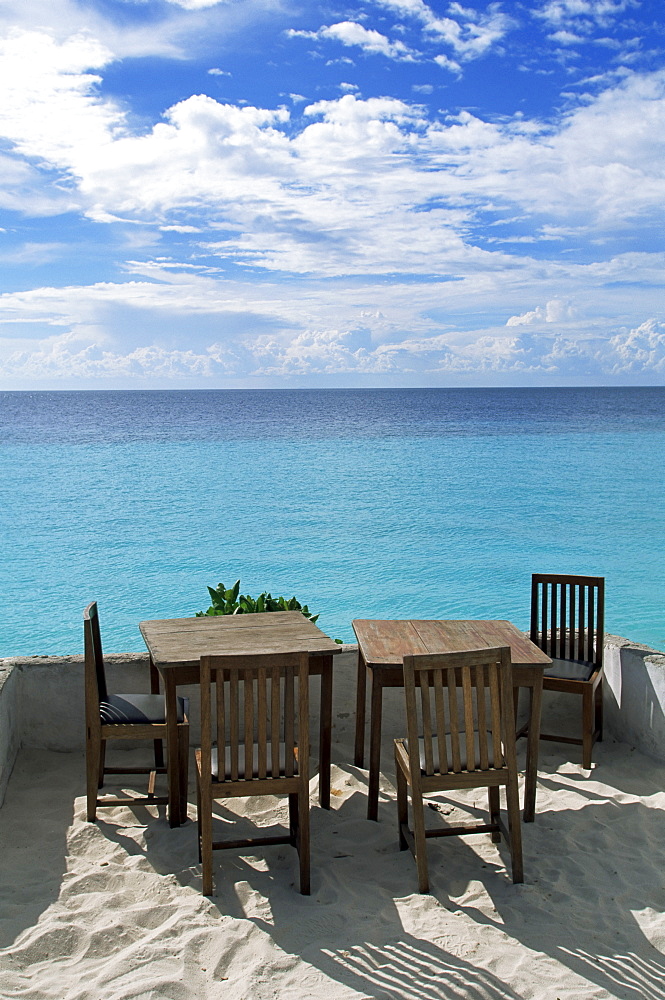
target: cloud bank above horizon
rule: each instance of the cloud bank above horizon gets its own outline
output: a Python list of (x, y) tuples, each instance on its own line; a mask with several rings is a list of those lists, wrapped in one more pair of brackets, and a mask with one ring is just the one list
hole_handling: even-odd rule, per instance
[(0, 13), (0, 254), (4, 274), (0, 299), (0, 388), (138, 386), (659, 383), (664, 380), (665, 24), (652, 0), (540, 0), (515, 7), (503, 3), (428, 4), (420, 0), (366, 0), (335, 21), (327, 4), (302, 5), (261, 0), (172, 0), (139, 4), (57, 1), (26, 6), (9, 1)]

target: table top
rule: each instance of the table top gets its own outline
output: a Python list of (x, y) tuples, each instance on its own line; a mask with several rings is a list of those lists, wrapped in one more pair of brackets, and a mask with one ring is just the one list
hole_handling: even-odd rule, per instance
[(139, 623), (139, 628), (155, 665), (160, 668), (198, 665), (200, 656), (212, 654), (244, 654), (295, 651), (306, 651), (313, 655), (329, 655), (341, 652), (341, 647), (298, 611), (289, 611), (225, 616), (206, 616), (180, 619), (150, 620)]
[(513, 665), (521, 666), (548, 666), (552, 660), (514, 625), (508, 620), (374, 620), (356, 619), (352, 623), (366, 666), (401, 666), (403, 655), (464, 651), (491, 647), (510, 646)]

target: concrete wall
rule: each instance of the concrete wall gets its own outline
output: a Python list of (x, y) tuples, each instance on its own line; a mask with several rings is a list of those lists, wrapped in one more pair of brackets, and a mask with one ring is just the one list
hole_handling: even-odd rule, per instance
[(21, 738), (18, 689), (19, 685), (19, 673), (14, 667), (11, 661), (0, 660), (0, 806), (3, 802), (7, 786), (20, 745)]
[(604, 651), (605, 684), (604, 689), (604, 707), (607, 730), (619, 740), (628, 743), (654, 759), (665, 761), (665, 654), (616, 636), (606, 636)]
[[(0, 659), (0, 805), (20, 745), (66, 752), (84, 749), (83, 657), (72, 656)], [(604, 702), (606, 736), (627, 743), (655, 759), (665, 761), (665, 654), (616, 636), (606, 636)], [(333, 760), (352, 762), (355, 718), (356, 647), (348, 645), (334, 659)], [(148, 664), (146, 654), (123, 654), (105, 656), (109, 687), (113, 691), (148, 691)], [(543, 731), (578, 733), (581, 715), (580, 699), (548, 693), (543, 709)], [(391, 770), (391, 738), (404, 732), (402, 691), (387, 689), (384, 693), (384, 713), (382, 765)], [(191, 743), (199, 746), (200, 734), (198, 689), (179, 688), (179, 693), (190, 697)], [(313, 754), (318, 750), (318, 733), (312, 732)], [(318, 706), (318, 691), (312, 688), (312, 707)]]

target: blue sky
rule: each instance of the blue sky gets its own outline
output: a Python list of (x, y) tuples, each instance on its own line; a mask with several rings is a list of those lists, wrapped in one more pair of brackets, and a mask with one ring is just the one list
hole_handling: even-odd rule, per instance
[(0, 389), (163, 387), (662, 384), (665, 380), (664, 214), (665, 202), (665, 11), (662, 0), (531, 0), (499, 3), (368, 0), (348, 4), (267, 0), (4, 0), (0, 14)]

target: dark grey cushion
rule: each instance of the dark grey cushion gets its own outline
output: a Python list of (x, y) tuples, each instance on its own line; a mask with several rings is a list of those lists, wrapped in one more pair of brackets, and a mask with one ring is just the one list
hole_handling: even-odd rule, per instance
[(552, 664), (544, 669), (544, 676), (547, 677), (585, 681), (590, 678), (595, 669), (595, 664), (584, 661), (565, 659), (558, 659), (552, 658)]
[[(460, 736), (459, 745), (462, 769), (467, 770), (466, 740), (465, 736)], [(439, 742), (437, 738), (433, 736), (433, 763), (435, 772), (439, 771), (440, 766), (438, 750)], [(493, 748), (491, 731), (487, 731), (486, 736), (488, 752), (488, 766), (493, 768)], [(480, 768), (478, 732), (474, 730), (475, 761), (471, 770)], [(419, 760), (422, 773), (425, 773), (425, 762), (424, 739), (419, 737)], [(445, 735), (448, 766), (452, 768), (452, 746), (450, 734)], [(408, 750), (408, 741), (404, 742)]]
[[(211, 760), (212, 776), (213, 780), (231, 780), (231, 758), (230, 747), (226, 746), (225, 751), (225, 776), (220, 779), (218, 771), (218, 752), (217, 747), (212, 747)], [(242, 744), (238, 749), (238, 774), (241, 779), (245, 777), (245, 748)], [(285, 745), (282, 741), (279, 745), (279, 775), (284, 777), (285, 769)], [(258, 746), (254, 743), (253, 754), (253, 762), (252, 778), (258, 778)], [(272, 778), (272, 759), (271, 744), (267, 748), (267, 776)], [(298, 773), (297, 759), (294, 759), (294, 774)]]
[[(110, 696), (100, 703), (100, 716), (102, 724), (165, 724), (165, 699), (163, 695), (157, 694), (119, 694)], [(188, 710), (188, 698), (177, 697), (178, 722), (183, 722), (184, 717)]]

